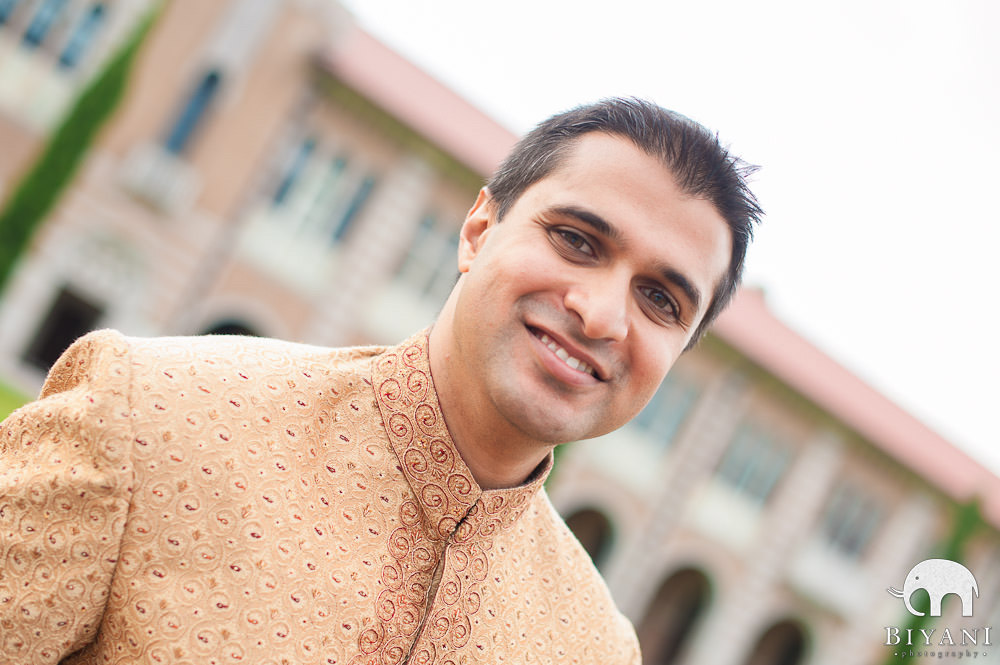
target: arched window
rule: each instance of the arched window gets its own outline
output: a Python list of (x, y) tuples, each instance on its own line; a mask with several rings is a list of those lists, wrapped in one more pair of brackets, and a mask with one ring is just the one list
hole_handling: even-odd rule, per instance
[(805, 632), (797, 622), (790, 620), (784, 620), (774, 624), (762, 634), (745, 661), (743, 665), (798, 665), (803, 662), (807, 643)]
[(66, 69), (71, 69), (77, 65), (88, 49), (104, 22), (105, 16), (105, 8), (103, 3), (98, 3), (91, 6), (76, 26), (60, 56), (59, 65)]
[(640, 642), (644, 665), (669, 665), (677, 661), (684, 647), (689, 643), (694, 627), (703, 614), (710, 600), (710, 587), (708, 579), (701, 571), (691, 568), (685, 568), (674, 573), (663, 582), (650, 604), (643, 619), (637, 628), (637, 634)]
[(613, 532), (610, 520), (601, 512), (592, 508), (587, 508), (575, 512), (565, 519), (566, 524), (581, 543), (593, 561), (596, 567), (600, 568), (606, 559), (610, 551), (613, 538)]
[(203, 77), (190, 96), (181, 113), (173, 125), (165, 142), (166, 149), (175, 154), (180, 154), (184, 151), (197, 127), (211, 104), (218, 91), (221, 80), (220, 74), (213, 69)]
[(38, 46), (43, 42), (49, 31), (64, 8), (67, 0), (43, 0), (36, 12), (25, 32), (23, 40), (26, 45), (33, 46)]

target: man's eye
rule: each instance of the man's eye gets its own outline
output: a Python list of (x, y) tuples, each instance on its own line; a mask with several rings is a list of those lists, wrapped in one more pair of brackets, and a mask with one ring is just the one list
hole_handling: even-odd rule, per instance
[(572, 247), (573, 249), (589, 256), (593, 256), (595, 252), (590, 244), (583, 235), (569, 229), (558, 228), (553, 230), (565, 245)]
[(675, 319), (679, 313), (676, 304), (668, 294), (662, 290), (654, 287), (642, 287), (640, 290), (647, 300), (657, 311), (661, 316), (665, 315)]

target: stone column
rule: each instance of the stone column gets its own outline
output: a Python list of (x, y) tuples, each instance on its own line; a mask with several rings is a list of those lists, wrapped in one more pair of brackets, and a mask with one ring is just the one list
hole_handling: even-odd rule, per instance
[(835, 479), (839, 458), (843, 455), (840, 441), (830, 433), (822, 432), (806, 442), (790, 469), (779, 483), (765, 510), (758, 535), (754, 545), (743, 560), (745, 568), (738, 585), (728, 589), (718, 589), (716, 605), (712, 608), (701, 633), (702, 637), (689, 653), (686, 663), (704, 665), (741, 665), (763, 632), (769, 628), (776, 589), (783, 583), (785, 569), (797, 545), (817, 520), (830, 487)]
[(710, 475), (728, 443), (744, 410), (745, 380), (731, 372), (726, 372), (710, 385), (691, 413), (680, 434), (673, 452), (675, 460), (664, 480), (661, 492), (647, 498), (652, 508), (646, 525), (637, 531), (641, 536), (626, 545), (615, 567), (608, 571), (608, 583), (621, 609), (629, 618), (638, 623), (660, 580), (650, 578), (661, 569), (662, 546), (676, 526), (691, 492), (706, 476)]
[(930, 498), (921, 492), (913, 492), (886, 520), (861, 571), (871, 581), (868, 601), (862, 604), (871, 611), (847, 618), (843, 628), (829, 644), (819, 645), (814, 659), (817, 665), (864, 665), (869, 662), (872, 653), (878, 653), (878, 647), (884, 639), (884, 627), (879, 621), (887, 602), (898, 603), (897, 620), (902, 619), (906, 612), (901, 601), (892, 598), (885, 592), (888, 586), (901, 587), (906, 574), (912, 565), (922, 558), (921, 548), (934, 523), (934, 507)]

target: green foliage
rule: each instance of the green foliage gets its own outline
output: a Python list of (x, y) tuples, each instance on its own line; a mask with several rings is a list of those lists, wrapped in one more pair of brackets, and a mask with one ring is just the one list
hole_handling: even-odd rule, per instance
[(55, 206), (66, 186), (70, 183), (88, 148), (123, 97), (135, 55), (158, 14), (158, 8), (154, 8), (139, 25), (133, 34), (83, 90), (72, 107), (49, 138), (44, 150), (13, 191), (0, 215), (0, 288), (6, 281), (18, 257), (28, 244), (34, 231)]
[(29, 398), (17, 391), (1, 383), (0, 384), (0, 420), (2, 420), (14, 410), (28, 402)]
[(952, 533), (949, 539), (939, 547), (937, 557), (962, 562), (965, 545), (983, 523), (983, 519), (978, 499), (974, 499), (959, 506), (954, 519)]

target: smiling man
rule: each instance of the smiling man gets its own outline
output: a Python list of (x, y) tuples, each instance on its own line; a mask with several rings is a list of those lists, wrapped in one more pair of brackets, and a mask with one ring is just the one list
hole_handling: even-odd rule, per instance
[(526, 136), (479, 194), (462, 227), (458, 257), (460, 278), (433, 327), (395, 347), (330, 350), (247, 338), (132, 339), (107, 330), (79, 339), (54, 366), (39, 399), (0, 425), (0, 662), (51, 663), (72, 654), (73, 663), (206, 662), (398, 664), (403, 663), (640, 663), (636, 637), (583, 550), (551, 507), (542, 487), (555, 445), (612, 431), (626, 423), (648, 402), (672, 364), (726, 304), (738, 284), (747, 243), (761, 211), (745, 183), (746, 168), (697, 123), (639, 100), (609, 100), (552, 117)]
[(630, 420), (651, 398), (670, 366), (692, 339), (714, 295), (726, 277), (732, 250), (732, 232), (712, 202), (684, 193), (661, 158), (647, 153), (627, 137), (596, 130), (574, 139), (549, 175), (525, 188), (501, 219), (489, 188), (483, 188), (462, 229), (459, 254), (461, 277), (430, 335), (431, 366), (445, 415), (458, 447), (481, 485), (500, 487), (516, 485), (559, 443), (606, 434)]

